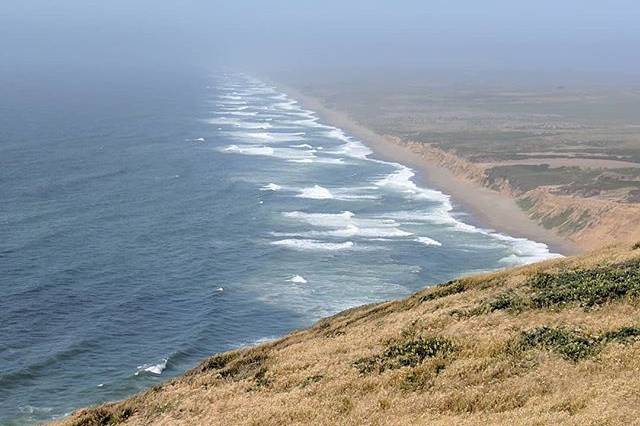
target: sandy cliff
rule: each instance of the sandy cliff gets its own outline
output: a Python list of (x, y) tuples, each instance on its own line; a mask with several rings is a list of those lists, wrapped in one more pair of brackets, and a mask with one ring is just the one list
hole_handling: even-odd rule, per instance
[(555, 193), (553, 186), (541, 186), (528, 191), (520, 191), (512, 187), (508, 180), (488, 180), (485, 166), (470, 162), (453, 154), (427, 144), (412, 142), (389, 136), (387, 140), (402, 147), (409, 149), (429, 162), (448, 169), (459, 178), (515, 198), (520, 206), (531, 218), (544, 227), (573, 242), (585, 250), (592, 250), (607, 244), (636, 240), (640, 238), (640, 203), (625, 203), (593, 197), (589, 198)]

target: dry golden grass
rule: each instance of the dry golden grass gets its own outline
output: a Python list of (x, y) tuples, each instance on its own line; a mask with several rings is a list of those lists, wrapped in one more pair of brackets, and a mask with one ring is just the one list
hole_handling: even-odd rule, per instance
[[(576, 268), (587, 269), (630, 262), (640, 266), (640, 248), (611, 247), (584, 257), (550, 261), (511, 270), (462, 279), (449, 285), (426, 289), (404, 300), (354, 308), (324, 320), (308, 329), (275, 341), (214, 356), (181, 377), (121, 402), (78, 411), (61, 423), (71, 425), (116, 424), (199, 424), (226, 425), (339, 424), (343, 425), (502, 424), (640, 424), (640, 340), (636, 341), (639, 331), (640, 321), (640, 307), (630, 293), (589, 308), (572, 303), (541, 309), (526, 303), (507, 307), (491, 303), (507, 291), (526, 300), (536, 291), (530, 287), (532, 277), (543, 271), (553, 273)], [(545, 345), (526, 341), (524, 332), (548, 326), (559, 340), (547, 340)], [(591, 337), (584, 341), (562, 341), (576, 330)], [(629, 337), (604, 338), (606, 332), (623, 330), (630, 332)], [(571, 351), (575, 345), (586, 344), (589, 353)], [(376, 365), (369, 371), (362, 371), (361, 365)], [(492, 311), (487, 306), (500, 307)]]

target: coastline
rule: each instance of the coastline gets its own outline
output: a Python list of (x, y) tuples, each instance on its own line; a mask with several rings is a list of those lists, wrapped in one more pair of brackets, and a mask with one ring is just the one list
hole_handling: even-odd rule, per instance
[(287, 85), (276, 83), (284, 92), (289, 94), (306, 108), (315, 111), (321, 119), (352, 134), (372, 150), (377, 158), (402, 164), (412, 168), (416, 174), (418, 183), (429, 188), (438, 190), (450, 196), (452, 202), (457, 209), (471, 214), (473, 224), (486, 228), (490, 228), (514, 237), (524, 238), (546, 244), (551, 252), (559, 253), (567, 256), (580, 254), (586, 251), (570, 241), (543, 227), (530, 218), (517, 204), (513, 198), (457, 177), (449, 170), (432, 162), (408, 148), (394, 143), (388, 137), (379, 134), (353, 120), (347, 113), (326, 107), (322, 101)]

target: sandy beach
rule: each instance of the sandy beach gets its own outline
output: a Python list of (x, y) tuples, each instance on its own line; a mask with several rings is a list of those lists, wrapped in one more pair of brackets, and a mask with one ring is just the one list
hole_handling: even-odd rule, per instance
[(408, 148), (396, 144), (388, 138), (375, 132), (351, 119), (347, 113), (326, 107), (321, 100), (305, 94), (294, 88), (279, 84), (277, 85), (307, 108), (317, 112), (322, 119), (348, 132), (359, 139), (374, 151), (374, 155), (381, 159), (401, 163), (414, 169), (420, 184), (430, 188), (439, 190), (451, 196), (452, 202), (457, 209), (470, 213), (473, 224), (498, 231), (516, 237), (520, 237), (547, 244), (551, 251), (565, 255), (575, 255), (585, 251), (576, 245), (533, 221), (517, 204), (513, 198), (457, 177), (447, 169), (431, 162)]

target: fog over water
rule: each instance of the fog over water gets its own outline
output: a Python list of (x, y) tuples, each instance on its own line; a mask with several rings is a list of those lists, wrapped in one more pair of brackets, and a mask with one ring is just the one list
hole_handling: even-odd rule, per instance
[(637, 47), (640, 40), (640, 4), (631, 0), (597, 1), (585, 0), (521, 2), (503, 1), (321, 1), (216, 1), (192, 0), (158, 2), (146, 0), (131, 1), (33, 0), (18, 1), (10, 0), (0, 4), (0, 68), (3, 73), (93, 71), (97, 75), (112, 70), (125, 71), (190, 69), (194, 67), (234, 67), (252, 70), (299, 71), (357, 67), (466, 70), (516, 70), (533, 72), (635, 77), (640, 63)]

